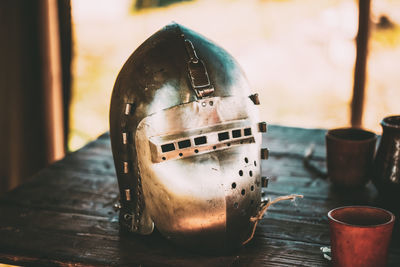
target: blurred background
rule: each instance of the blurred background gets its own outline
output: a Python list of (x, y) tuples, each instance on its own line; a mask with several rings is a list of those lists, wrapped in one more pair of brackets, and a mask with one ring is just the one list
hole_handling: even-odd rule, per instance
[[(356, 53), (356, 38), (358, 26), (358, 1), (348, 0), (196, 0), (191, 1), (167, 0), (121, 0), (117, 1), (101, 0), (72, 0), (73, 46), (71, 121), (70, 125), (69, 148), (75, 150), (108, 129), (108, 110), (111, 93), (117, 74), (128, 57), (142, 42), (159, 29), (172, 21), (182, 24), (204, 35), (224, 48), (234, 56), (243, 68), (254, 91), (260, 94), (262, 119), (270, 123), (293, 126), (327, 128), (349, 125)], [(400, 0), (372, 0), (371, 5), (370, 36), (366, 93), (364, 104), (363, 126), (379, 132), (379, 122), (383, 116), (399, 112), (400, 91), (397, 87), (400, 82), (398, 71), (400, 62)]]
[[(133, 51), (150, 36), (168, 23), (175, 21), (204, 35), (224, 48), (234, 56), (243, 68), (254, 91), (259, 93), (262, 119), (271, 124), (311, 128), (328, 128), (355, 125), (380, 133), (379, 121), (385, 116), (399, 113), (400, 55), (400, 1), (387, 0), (238, 0), (34, 0), (27, 2), (20, 0), (5, 0), (0, 2), (0, 33), (3, 39), (0, 43), (0, 193), (16, 186), (39, 170), (68, 153), (78, 149), (108, 129), (108, 113), (112, 89), (119, 70)], [(357, 46), (357, 36), (364, 35), (370, 38), (360, 38)], [(355, 74), (356, 60), (359, 67)]]

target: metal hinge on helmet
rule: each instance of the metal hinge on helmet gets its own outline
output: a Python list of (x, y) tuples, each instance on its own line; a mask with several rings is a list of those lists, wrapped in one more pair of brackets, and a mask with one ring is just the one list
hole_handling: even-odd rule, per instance
[(190, 40), (185, 39), (185, 45), (189, 58), (188, 65), (188, 69), (189, 73), (188, 74), (191, 85), (196, 94), (197, 98), (202, 98), (210, 95), (214, 93), (214, 88), (211, 84), (208, 74), (207, 70), (203, 62), (198, 58), (193, 45)]

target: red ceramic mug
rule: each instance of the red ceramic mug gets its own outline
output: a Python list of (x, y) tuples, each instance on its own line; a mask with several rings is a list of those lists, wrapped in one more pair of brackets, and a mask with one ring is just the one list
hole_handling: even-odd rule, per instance
[(364, 206), (348, 206), (334, 209), (328, 212), (331, 235), (331, 244), (332, 262), (333, 266), (361, 266), (366, 267), (371, 266), (385, 266), (387, 261), (387, 254), (395, 218), (391, 212), (379, 208)]
[(335, 185), (346, 187), (360, 187), (365, 185), (371, 177), (373, 169), (373, 159), (375, 151), (375, 146), (377, 138), (375, 133), (361, 129), (355, 128), (339, 128), (329, 130), (326, 135), (327, 165), (327, 169), (329, 178)]

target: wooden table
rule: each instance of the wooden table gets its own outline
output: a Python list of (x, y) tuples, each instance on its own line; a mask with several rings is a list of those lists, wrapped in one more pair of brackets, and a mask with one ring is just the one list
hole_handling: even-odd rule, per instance
[[(325, 162), (324, 130), (269, 126), (269, 132), (264, 137), (263, 142), (270, 150), (270, 159), (262, 162), (262, 173), (271, 178), (267, 192), (271, 198), (292, 193), (304, 194), (304, 199), (277, 203), (269, 210), (264, 218), (258, 225), (254, 239), (241, 250), (229, 255), (210, 256), (192, 253), (173, 245), (158, 234), (143, 236), (120, 234), (117, 214), (113, 209), (113, 204), (117, 202), (118, 195), (117, 184), (110, 146), (109, 135), (105, 134), (80, 150), (67, 156), (62, 160), (43, 170), (29, 182), (4, 195), (0, 199), (0, 263), (28, 265), (124, 265), (158, 266), (162, 265), (185, 266), (328, 266), (329, 262), (323, 258), (319, 248), (330, 244), (327, 213), (331, 209), (343, 205), (364, 204), (377, 206), (377, 192), (371, 184), (359, 191), (344, 191), (333, 188), (327, 180), (318, 178), (303, 166), (303, 153), (311, 144), (315, 144), (314, 163), (323, 167)], [(400, 266), (400, 238), (394, 234), (392, 240), (389, 258), (389, 266)]]

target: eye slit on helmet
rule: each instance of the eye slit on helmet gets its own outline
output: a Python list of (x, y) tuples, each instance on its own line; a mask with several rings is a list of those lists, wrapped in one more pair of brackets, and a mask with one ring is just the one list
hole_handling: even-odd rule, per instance
[(253, 133), (251, 133), (251, 128), (245, 128), (244, 130), (244, 134), (245, 136), (249, 136)]
[(239, 129), (235, 130), (232, 131), (232, 136), (233, 138), (237, 138), (241, 137), (241, 130)]
[(181, 149), (186, 148), (191, 146), (191, 142), (190, 139), (186, 139), (186, 140), (179, 141), (178, 144), (179, 149)]
[(229, 138), (229, 132), (220, 132), (222, 133), (218, 133), (218, 140), (221, 141), (228, 140)]
[(168, 152), (175, 150), (175, 147), (173, 143), (169, 143), (167, 144), (161, 145), (161, 148), (163, 153)]
[(194, 138), (195, 145), (199, 145), (206, 144), (207, 142), (207, 137), (205, 136), (202, 136)]

